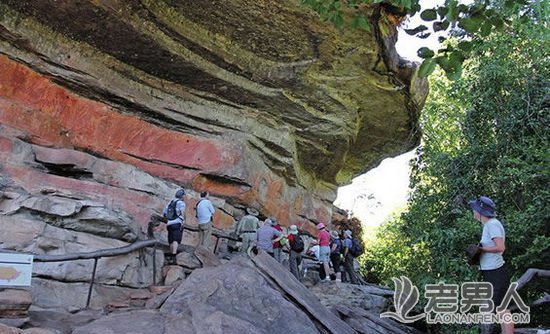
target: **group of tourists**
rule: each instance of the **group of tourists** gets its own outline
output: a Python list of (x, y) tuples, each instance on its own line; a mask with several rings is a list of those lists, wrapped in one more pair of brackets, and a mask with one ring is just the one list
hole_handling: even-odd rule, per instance
[[(262, 222), (258, 219), (259, 212), (255, 209), (248, 207), (245, 214), (237, 224), (236, 233), (242, 241), (240, 251), (244, 253), (252, 249), (261, 249), (275, 258), (278, 262), (283, 263), (283, 253), (288, 252), (289, 271), (298, 279), (302, 280), (300, 267), (303, 255), (313, 254), (320, 265), (320, 271), (324, 280), (336, 280), (339, 274), (342, 282), (358, 283), (357, 277), (354, 271), (354, 258), (361, 254), (360, 242), (352, 238), (352, 232), (348, 230), (343, 231), (342, 239), (337, 231), (327, 232), (325, 224), (320, 223), (316, 226), (319, 231), (317, 239), (311, 242), (312, 248), (306, 251), (304, 240), (300, 234), (296, 225), (291, 225), (285, 233), (275, 217), (271, 217)], [(175, 198), (168, 203), (163, 212), (166, 222), (170, 252), (167, 256), (167, 263), (175, 263), (178, 248), (182, 241), (186, 213), (185, 190), (181, 188), (175, 192)], [(208, 198), (209, 192), (201, 192), (200, 198), (195, 207), (195, 216), (198, 223), (199, 239), (198, 246), (209, 247), (212, 233), (212, 221), (215, 211), (213, 204)]]
[[(344, 230), (341, 234), (337, 231), (328, 231), (324, 223), (317, 224), (318, 237), (310, 243), (311, 249), (305, 250), (303, 235), (301, 236), (296, 225), (291, 225), (285, 233), (275, 217), (271, 217), (262, 222), (258, 219), (259, 212), (250, 206), (236, 227), (236, 233), (242, 241), (240, 252), (247, 252), (253, 249), (261, 249), (269, 254), (279, 262), (283, 263), (283, 252), (288, 252), (289, 271), (298, 279), (302, 280), (300, 268), (303, 255), (312, 255), (319, 261), (322, 280), (337, 280), (339, 275), (342, 282), (358, 283), (358, 278), (354, 270), (354, 258), (362, 254), (363, 250), (358, 240), (353, 238), (352, 230)], [(469, 203), (475, 219), (483, 224), (481, 243), (473, 245), (471, 264), (479, 264), (484, 280), (491, 283), (494, 289), (492, 299), (495, 305), (499, 305), (510, 283), (510, 278), (502, 255), (505, 249), (505, 234), (503, 226), (496, 217), (496, 204), (488, 197), (482, 196)], [(165, 208), (163, 214), (167, 221), (168, 241), (170, 248), (169, 262), (175, 262), (175, 257), (182, 238), (186, 207), (184, 189), (178, 189), (173, 200)], [(212, 220), (215, 210), (207, 192), (202, 192), (195, 208), (195, 215), (198, 221), (199, 245), (208, 248), (212, 232)], [(503, 333), (513, 333), (513, 323), (502, 324)]]
[(268, 253), (279, 262), (283, 263), (283, 253), (288, 251), (288, 263), (290, 272), (298, 279), (302, 280), (300, 268), (303, 255), (312, 254), (321, 266), (320, 271), (325, 281), (339, 279), (343, 282), (350, 282), (357, 285), (358, 280), (354, 270), (354, 258), (362, 253), (362, 249), (358, 240), (353, 239), (351, 230), (345, 230), (341, 238), (337, 231), (327, 232), (325, 224), (320, 223), (316, 226), (319, 231), (317, 238), (310, 243), (314, 246), (306, 250), (303, 238), (300, 234), (296, 225), (290, 225), (286, 235), (275, 217), (271, 217), (262, 222), (258, 219), (258, 210), (251, 208), (246, 208), (246, 215), (237, 223), (236, 233), (242, 240), (240, 251), (244, 253), (254, 249), (260, 249)]
[(354, 268), (354, 259), (363, 253), (363, 249), (358, 239), (354, 238), (351, 230), (345, 230), (341, 233), (334, 230), (329, 232), (323, 223), (317, 225), (317, 229), (320, 231), (317, 238), (317, 244), (312, 252), (323, 263), (321, 279), (327, 280), (339, 280), (343, 282), (349, 282), (353, 284), (358, 284), (359, 280)]

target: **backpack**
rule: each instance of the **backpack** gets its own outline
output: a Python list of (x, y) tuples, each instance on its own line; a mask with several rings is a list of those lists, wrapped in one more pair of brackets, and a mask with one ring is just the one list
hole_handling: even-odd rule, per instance
[(363, 254), (363, 249), (358, 239), (352, 239), (352, 246), (349, 250), (352, 256), (357, 257)]
[(293, 239), (293, 242), (290, 243), (290, 246), (293, 251), (301, 253), (304, 249), (305, 248), (303, 240), (297, 233)]
[(331, 245), (331, 249), (334, 244), (338, 245), (337, 246), (334, 252), (331, 253), (334, 254), (340, 254), (342, 251), (342, 240), (338, 239), (334, 239)]
[(176, 211), (177, 202), (179, 202), (179, 200), (172, 200), (168, 206), (164, 216), (168, 221), (174, 220), (179, 217), (178, 216)]

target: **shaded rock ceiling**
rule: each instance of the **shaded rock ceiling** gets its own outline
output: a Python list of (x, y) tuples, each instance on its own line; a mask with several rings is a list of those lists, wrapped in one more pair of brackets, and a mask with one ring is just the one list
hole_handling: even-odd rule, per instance
[[(329, 220), (337, 186), (366, 171), (384, 158), (409, 150), (418, 143), (417, 117), (427, 92), (426, 81), (416, 78), (414, 66), (400, 60), (394, 50), (395, 32), (391, 15), (381, 6), (373, 6), (368, 13), (374, 28), (371, 33), (350, 29), (340, 30), (322, 21), (298, 1), (86, 0), (45, 0), (35, 1), (3, 0), (0, 4), (0, 124), (20, 134), (5, 140), (17, 140), (54, 149), (76, 150), (97, 158), (132, 165), (156, 178), (199, 191), (208, 190), (223, 202), (228, 216), (247, 205), (256, 206), (266, 215), (275, 215), (285, 224), (300, 222), (307, 225)], [(14, 175), (8, 176), (10, 187), (27, 189)], [(88, 167), (82, 167), (88, 180), (98, 181)], [(56, 161), (54, 165), (79, 165), (73, 161)], [(5, 162), (15, 152), (4, 147)], [(167, 192), (147, 196), (171, 197)], [(149, 207), (149, 212), (162, 209)]]

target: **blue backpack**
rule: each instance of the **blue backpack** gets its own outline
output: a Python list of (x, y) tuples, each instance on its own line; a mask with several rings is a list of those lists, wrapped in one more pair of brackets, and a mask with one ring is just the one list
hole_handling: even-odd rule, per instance
[(336, 244), (337, 245), (335, 251), (331, 253), (333, 254), (340, 254), (342, 251), (343, 246), (342, 244), (342, 240), (338, 239), (334, 239), (332, 243), (331, 248), (332, 250), (332, 245)]
[(352, 256), (357, 257), (363, 254), (364, 251), (358, 239), (352, 239), (352, 246), (349, 250)]
[(177, 218), (178, 218), (176, 207), (179, 200), (172, 200), (168, 206), (166, 212), (164, 216), (168, 221), (174, 220)]

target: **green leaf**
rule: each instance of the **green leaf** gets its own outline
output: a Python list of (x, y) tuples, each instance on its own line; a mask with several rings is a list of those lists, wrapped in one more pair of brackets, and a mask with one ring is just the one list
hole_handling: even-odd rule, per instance
[(506, 9), (510, 10), (514, 10), (516, 6), (517, 6), (516, 1), (512, 0), (506, 0), (504, 5)]
[(419, 3), (418, 2), (414, 2), (416, 3), (413, 3), (411, 7), (410, 14), (411, 16), (415, 14), (421, 10), (421, 7)]
[(467, 13), (469, 10), (468, 6), (465, 5), (465, 4), (461, 4), (457, 6), (457, 9), (458, 13)]
[(338, 12), (334, 17), (333, 21), (338, 28), (339, 28), (343, 27), (344, 23), (344, 20), (341, 14)]
[(495, 10), (493, 9), (487, 9), (484, 14), (486, 17), (491, 18), (496, 17), (498, 16)]
[(455, 0), (450, 0), (447, 6), (447, 10), (446, 17), (450, 22), (454, 21), (458, 18), (458, 14), (457, 1)]
[(353, 28), (358, 28), (358, 20), (359, 14), (358, 16), (357, 14), (352, 17), (351, 26)]
[(453, 67), (455, 67), (459, 64), (462, 64), (465, 58), (463, 52), (460, 50), (454, 50), (449, 56), (449, 65)]
[(446, 76), (449, 80), (454, 81), (459, 80), (462, 74), (462, 64), (458, 64), (457, 66), (445, 71)]
[(458, 80), (461, 76), (462, 72), (462, 65), (464, 60), (464, 56), (462, 51), (453, 51), (446, 60), (441, 62), (440, 65), (445, 71), (447, 78), (452, 81)]
[(431, 58), (435, 55), (434, 51), (426, 47), (420, 47), (422, 48), (418, 49), (417, 54), (420, 58)]
[(443, 6), (442, 7), (438, 7), (437, 9), (437, 13), (438, 13), (441, 19), (445, 18), (446, 15), (448, 11), (448, 8)]
[(358, 20), (358, 27), (368, 32), (372, 31), (371, 30), (371, 26), (363, 14), (360, 14)]
[(428, 29), (425, 25), (421, 25), (419, 26), (418, 26), (413, 29), (404, 29), (405, 32), (410, 35), (415, 35)]
[(502, 18), (498, 17), (495, 17), (491, 19), (492, 26), (493, 25), (497, 30), (501, 30), (504, 26), (504, 22)]
[(483, 37), (488, 37), (492, 30), (492, 25), (490, 21), (489, 20), (485, 20), (487, 21), (484, 21), (481, 27), (480, 34)]
[(479, 16), (470, 16), (472, 17), (467, 17), (459, 19), (459, 26), (466, 31), (470, 33), (474, 33), (478, 31), (483, 23), (483, 19)]
[(401, 4), (404, 8), (409, 9), (411, 9), (412, 4), (412, 0), (402, 0)]
[(436, 65), (436, 62), (431, 58), (427, 59), (425, 59), (422, 63), (418, 71), (418, 75), (421, 77), (426, 77), (430, 75), (435, 69)]
[(446, 71), (450, 68), (449, 65), (449, 60), (447, 56), (438, 56), (440, 57), (433, 58), (438, 65), (445, 71)]
[(445, 20), (444, 21), (440, 21), (436, 22), (433, 23), (433, 28), (434, 32), (447, 30), (450, 24), (449, 21)]
[(436, 19), (437, 17), (437, 13), (435, 9), (428, 9), (421, 12), (420, 17), (425, 21), (432, 21)]
[(416, 37), (421, 39), (425, 39), (429, 37), (432, 34), (430, 33), (422, 33), (416, 36)]
[(466, 52), (470, 52), (472, 49), (472, 42), (468, 41), (463, 41), (458, 43), (458, 48), (463, 51)]

